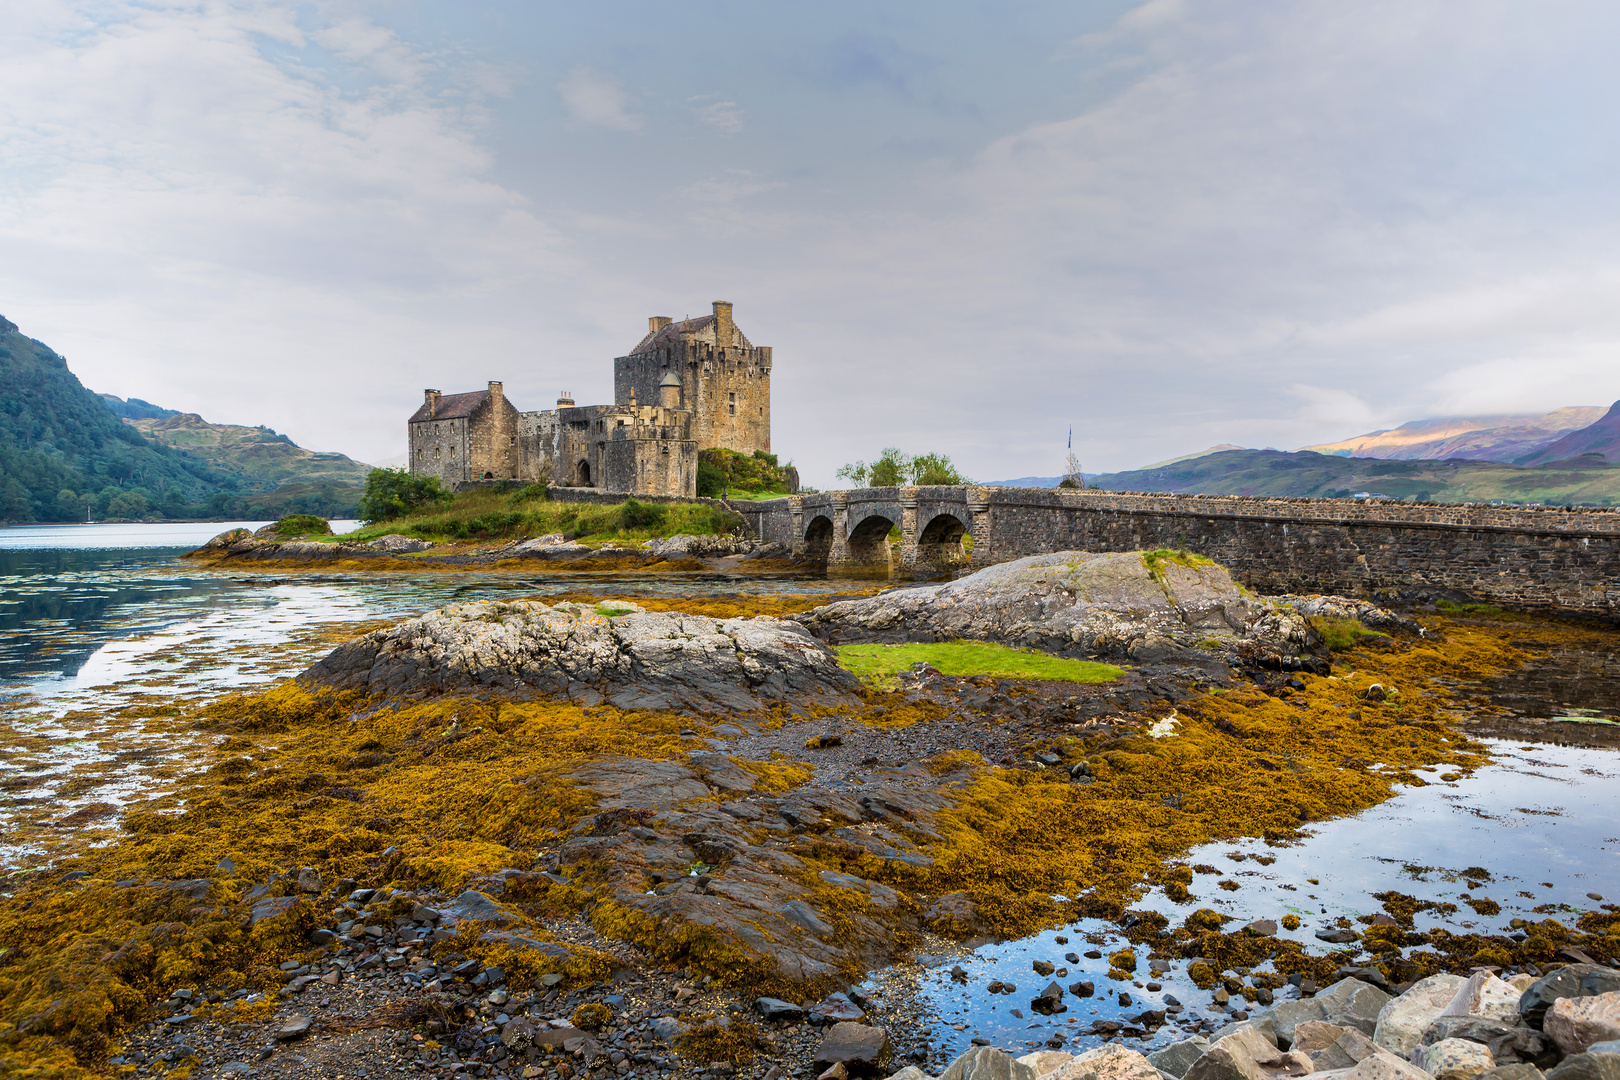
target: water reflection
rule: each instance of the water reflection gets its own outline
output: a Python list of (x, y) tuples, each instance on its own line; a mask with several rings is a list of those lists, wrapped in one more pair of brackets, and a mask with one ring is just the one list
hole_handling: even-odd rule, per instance
[[(1620, 901), (1620, 756), (1608, 749), (1492, 743), (1493, 764), (1460, 781), (1403, 789), (1391, 800), (1352, 817), (1314, 825), (1304, 842), (1278, 847), (1254, 839), (1205, 845), (1190, 852), (1186, 861), (1216, 871), (1194, 875), (1192, 903), (1177, 904), (1156, 890), (1135, 906), (1163, 912), (1175, 927), (1200, 906), (1234, 917), (1228, 929), (1293, 913), (1303, 921), (1299, 929), (1278, 933), (1325, 952), (1313, 931), (1381, 910), (1372, 894), (1389, 890), (1457, 906), (1455, 914), (1424, 910), (1415, 917), (1416, 932), (1442, 926), (1454, 932), (1502, 933), (1512, 918), (1573, 920), (1600, 905), (1588, 893)], [(1141, 965), (1133, 983), (1110, 982), (1107, 955), (1126, 944), (1118, 926), (1092, 919), (1025, 939), (982, 947), (962, 957), (938, 958), (916, 975), (916, 993), (940, 1019), (940, 1054), (945, 1060), (965, 1050), (975, 1035), (1019, 1054), (1060, 1040), (1073, 1053), (1102, 1043), (1095, 1021), (1126, 1023), (1146, 1010), (1172, 1009), (1169, 1023), (1153, 1036), (1128, 1044), (1146, 1051), (1232, 1019), (1185, 976), (1187, 961), (1177, 960), (1161, 975), (1148, 972), (1147, 948), (1136, 947)], [(1061, 986), (1090, 980), (1097, 990), (1094, 998), (1065, 995), (1066, 1014), (1035, 1016), (1029, 1003), (1055, 977)], [(1462, 897), (1499, 903), (1500, 915), (1478, 917)], [(1479, 866), (1491, 872), (1483, 887), (1471, 889), (1462, 871)], [(1036, 975), (1032, 964), (1039, 959), (1068, 970), (1061, 977)], [(985, 989), (995, 979), (1018, 987), (1012, 995), (990, 995)], [(1239, 882), (1235, 893), (1214, 887), (1219, 879)], [(968, 972), (965, 984), (950, 977), (953, 964)], [(1278, 1001), (1298, 995), (1291, 986), (1276, 991)], [(1088, 949), (1105, 958), (1087, 959)]]

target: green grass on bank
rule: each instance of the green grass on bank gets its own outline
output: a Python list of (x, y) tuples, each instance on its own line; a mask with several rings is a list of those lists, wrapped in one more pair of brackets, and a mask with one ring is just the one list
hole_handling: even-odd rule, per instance
[(738, 515), (719, 507), (701, 504), (641, 502), (631, 498), (620, 504), (575, 503), (550, 500), (541, 486), (530, 486), (504, 491), (481, 489), (456, 494), (449, 502), (393, 519), (369, 523), (340, 539), (347, 541), (365, 541), (393, 533), (434, 541), (520, 539), (560, 533), (583, 542), (637, 541), (682, 534), (713, 535), (731, 533), (743, 523)]
[(1123, 674), (1122, 669), (1105, 663), (1062, 658), (1031, 650), (1023, 650), (992, 643), (959, 640), (946, 643), (913, 643), (897, 645), (866, 644), (835, 647), (842, 665), (865, 682), (881, 687), (891, 682), (892, 676), (910, 670), (917, 662), (926, 662), (945, 675), (961, 677), (981, 675), (999, 678), (1034, 679), (1088, 683), (1110, 682)]

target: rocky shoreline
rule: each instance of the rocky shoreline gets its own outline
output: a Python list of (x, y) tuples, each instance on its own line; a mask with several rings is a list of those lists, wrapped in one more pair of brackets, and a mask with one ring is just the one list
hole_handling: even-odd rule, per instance
[[(172, 1076), (194, 1056), (198, 1075), (326, 1076), (362, 1067), (376, 1073), (530, 1077), (886, 1076), (910, 1060), (922, 1076), (1012, 1078), (1254, 1080), (1358, 1068), (1357, 1080), (1405, 1075), (1343, 1033), (1310, 1050), (1235, 1044), (1189, 1057), (1185, 1073), (1127, 1057), (1121, 1042), (1220, 1041), (1220, 1026), (1306, 1003), (1365, 1005), (1381, 987), (1405, 992), (1482, 966), (1537, 980), (1562, 965), (1620, 957), (1620, 914), (1611, 903), (1567, 927), (1550, 919), (1501, 933), (1418, 932), (1411, 897), (1386, 896), (1379, 917), (1312, 920), (1320, 952), (1256, 923), (1229, 932), (1207, 907), (1178, 925), (1133, 905), (1148, 887), (1187, 901), (1199, 869), (1179, 861), (1191, 846), (1218, 836), (1263, 835), (1283, 845), (1305, 824), (1372, 805), (1425, 769), (1459, 776), (1485, 759), (1455, 728), (1455, 701), (1436, 677), (1515, 663), (1514, 633), (1429, 628), (1356, 600), (1251, 597), (1213, 566), (1059, 552), (952, 581), (826, 605), (793, 619), (695, 617), (618, 601), (461, 603), (342, 644), (296, 682), (198, 711), (220, 748), (173, 796), (125, 817), (126, 839), (19, 893), (0, 930), (11, 949), (0, 994), (25, 1054), (72, 1045), (79, 1061)], [(1024, 987), (984, 988), (1046, 1017), (1105, 992), (1124, 1009), (1141, 986), (1174, 985), (1188, 1003), (1075, 1026), (1069, 1036), (1106, 1043), (1104, 1058), (941, 1057), (935, 1018), (882, 980), (971, 945), (1082, 922), (1103, 928)], [(944, 676), (923, 664), (880, 693), (839, 669), (825, 641), (994, 639), (1130, 664), (1117, 681), (1093, 684)], [(1319, 619), (1354, 619), (1389, 636), (1347, 672), (1324, 656)], [(1114, 948), (1105, 980), (1058, 981), (1104, 947)], [(121, 1046), (95, 1039), (135, 1022)]]
[(792, 570), (795, 566), (788, 548), (738, 537), (684, 535), (647, 541), (638, 545), (585, 545), (560, 534), (501, 542), (434, 542), (393, 533), (367, 541), (279, 539), (271, 525), (252, 533), (243, 528), (223, 532), (183, 558), (206, 565), (234, 569), (335, 569), (369, 571), (547, 569), (566, 572), (619, 571), (685, 571), (741, 568), (764, 573)]

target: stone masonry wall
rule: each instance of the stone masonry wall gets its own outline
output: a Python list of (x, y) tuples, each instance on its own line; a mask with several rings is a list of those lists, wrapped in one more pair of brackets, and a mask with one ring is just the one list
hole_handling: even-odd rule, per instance
[[(1262, 592), (1330, 592), (1362, 595), (1405, 588), (1452, 590), (1515, 608), (1551, 608), (1620, 616), (1620, 512), (1605, 509), (1495, 507), (1467, 504), (1421, 504), (1376, 500), (1286, 499), (972, 487), (926, 489), (896, 489), (896, 498), (915, 500), (918, 509), (902, 527), (920, 533), (934, 514), (948, 511), (968, 525), (974, 567), (1056, 550), (1115, 551), (1183, 547), (1227, 565), (1248, 586)], [(879, 493), (822, 493), (759, 504), (746, 516), (758, 536), (794, 535), (822, 515), (841, 521), (849, 535), (861, 526), (855, 505)], [(919, 536), (904, 533), (901, 561), (917, 549)], [(834, 539), (830, 560), (836, 565), (851, 536)], [(795, 550), (805, 550), (804, 536), (795, 536)], [(922, 569), (915, 563), (898, 567), (903, 572)]]

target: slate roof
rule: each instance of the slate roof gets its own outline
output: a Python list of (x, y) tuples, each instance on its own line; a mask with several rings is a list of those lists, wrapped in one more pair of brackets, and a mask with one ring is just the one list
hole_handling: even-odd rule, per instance
[(469, 417), (489, 396), (488, 390), (441, 396), (431, 417), (425, 401), (411, 417), (410, 423), (427, 422), (431, 420), (443, 420)]
[[(709, 328), (715, 321), (713, 314), (673, 322), (657, 331), (648, 334), (631, 351), (629, 355), (635, 355), (651, 351), (658, 346), (667, 342), (678, 342), (683, 333), (697, 333)], [(733, 324), (742, 347), (749, 348), (751, 345), (742, 331)]]

